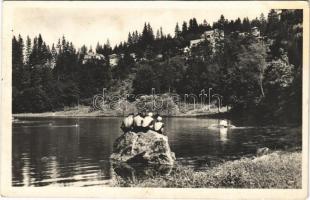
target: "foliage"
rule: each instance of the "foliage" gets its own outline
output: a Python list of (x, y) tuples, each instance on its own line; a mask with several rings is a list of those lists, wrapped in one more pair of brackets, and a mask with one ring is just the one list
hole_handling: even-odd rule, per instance
[(150, 111), (163, 115), (174, 115), (180, 112), (177, 104), (176, 103), (179, 98), (178, 95), (164, 94), (161, 95), (153, 95), (155, 96), (150, 95), (146, 95), (140, 96), (133, 102), (139, 112), (146, 112)]
[[(223, 104), (231, 107), (233, 112), (242, 117), (247, 117), (251, 115), (258, 120), (264, 119), (268, 122), (301, 123), (302, 77), (302, 15), (302, 10), (284, 10), (271, 10), (265, 18), (263, 14), (252, 20), (246, 18), (242, 19), (228, 20), (222, 15), (212, 26), (205, 20), (200, 25), (195, 18), (181, 24), (177, 23), (175, 27), (175, 35), (165, 34), (162, 28), (155, 31), (149, 23), (145, 23), (142, 32), (134, 31), (129, 33), (127, 41), (122, 42), (114, 47), (110, 46), (109, 40), (103, 45), (98, 43), (94, 51), (84, 45), (78, 49), (63, 37), (50, 47), (44, 41), (40, 34), (32, 40), (27, 36), (25, 43), (21, 36), (12, 37), (13, 105), (13, 112), (36, 112), (62, 110), (64, 106), (73, 106), (79, 103), (88, 102), (96, 94), (101, 94), (103, 87), (111, 94), (123, 95), (130, 92), (137, 94), (151, 94), (152, 88), (158, 93), (176, 93), (183, 97), (185, 93), (197, 95), (204, 89), (212, 88), (212, 92), (223, 96)], [(223, 36), (214, 36), (214, 41), (206, 39), (186, 52), (184, 48), (189, 46), (191, 40), (202, 38), (204, 31), (216, 30), (225, 32)], [(252, 28), (257, 28), (260, 32), (259, 36), (251, 34)], [(119, 59), (115, 66), (110, 65), (113, 56)], [(32, 102), (38, 102), (38, 106), (32, 106)]]

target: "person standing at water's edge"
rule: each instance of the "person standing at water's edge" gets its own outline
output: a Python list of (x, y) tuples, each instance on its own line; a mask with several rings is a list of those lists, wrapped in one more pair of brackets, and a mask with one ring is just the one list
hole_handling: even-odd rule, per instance
[(133, 126), (134, 119), (134, 115), (135, 114), (131, 113), (123, 120), (121, 127), (121, 128), (123, 131), (125, 133), (132, 130)]

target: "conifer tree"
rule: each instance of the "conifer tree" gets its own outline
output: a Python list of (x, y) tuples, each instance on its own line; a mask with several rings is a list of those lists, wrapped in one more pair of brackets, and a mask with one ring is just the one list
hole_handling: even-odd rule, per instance
[(187, 23), (184, 21), (182, 25), (182, 31), (183, 37), (187, 32)]
[(25, 59), (25, 63), (28, 64), (29, 64), (29, 59), (31, 52), (31, 47), (32, 49), (31, 44), (31, 40), (29, 36), (27, 36), (26, 43)]
[(179, 38), (181, 34), (181, 33), (178, 23), (177, 23), (175, 27), (175, 38)]

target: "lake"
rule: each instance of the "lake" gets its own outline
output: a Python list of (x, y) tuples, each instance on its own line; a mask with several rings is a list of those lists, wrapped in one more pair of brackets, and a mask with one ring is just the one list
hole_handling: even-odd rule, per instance
[[(108, 186), (113, 174), (113, 169), (109, 159), (115, 139), (121, 135), (120, 127), (122, 118), (113, 117), (115, 118), (19, 118), (19, 121), (13, 123), (12, 176), (12, 186), (97, 186), (99, 185)], [(208, 128), (213, 124), (219, 124), (220, 120), (216, 119), (200, 118), (164, 118), (166, 130), (169, 138), (169, 143), (172, 150), (176, 155), (177, 161), (177, 165), (182, 165), (190, 167), (198, 171), (214, 166), (224, 161), (238, 159), (243, 156), (251, 156), (255, 155), (257, 148), (267, 147), (273, 150), (289, 150), (296, 147), (301, 147), (301, 128), (287, 127), (251, 127), (231, 122), (237, 128), (229, 129)]]

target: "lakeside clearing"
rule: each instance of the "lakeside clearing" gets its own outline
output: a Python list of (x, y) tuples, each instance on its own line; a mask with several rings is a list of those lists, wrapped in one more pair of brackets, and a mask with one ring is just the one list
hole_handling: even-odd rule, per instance
[(301, 188), (302, 184), (302, 155), (300, 151), (294, 152), (289, 152), (277, 151), (260, 157), (248, 158), (241, 158), (240, 160), (228, 161), (215, 167), (209, 169), (205, 171), (201, 171), (197, 172), (192, 169), (180, 166), (179, 166), (167, 176), (150, 177), (144, 180), (124, 181), (120, 176), (116, 175), (113, 181), (113, 186), (124, 187), (157, 187), (180, 188), (259, 188), (270, 188), (293, 189)]

